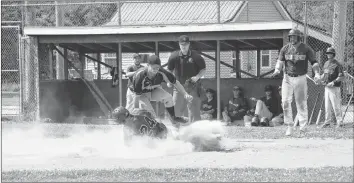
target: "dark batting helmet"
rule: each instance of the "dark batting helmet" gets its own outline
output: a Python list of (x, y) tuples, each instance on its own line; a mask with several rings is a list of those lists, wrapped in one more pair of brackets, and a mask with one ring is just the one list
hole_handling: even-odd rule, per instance
[(123, 123), (125, 120), (129, 115), (129, 111), (125, 108), (121, 106), (120, 106), (116, 108), (115, 108), (112, 113), (112, 117), (118, 121), (119, 122)]
[(331, 53), (329, 54), (334, 54), (335, 56), (336, 52), (335, 54), (335, 49), (333, 47), (329, 47), (328, 49), (327, 47), (326, 54)]
[(289, 32), (288, 36), (296, 36), (301, 37), (302, 35), (301, 31), (297, 29), (291, 29)]

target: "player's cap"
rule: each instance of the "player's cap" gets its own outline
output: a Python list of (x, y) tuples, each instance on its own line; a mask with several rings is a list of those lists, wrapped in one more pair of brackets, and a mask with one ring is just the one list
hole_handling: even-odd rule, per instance
[(235, 92), (236, 90), (240, 91), (242, 89), (238, 86), (234, 86), (233, 89)]
[(210, 93), (214, 95), (215, 94), (215, 90), (214, 90), (210, 88), (209, 88), (205, 90), (206, 93)]
[(140, 54), (136, 53), (134, 53), (133, 56), (133, 58), (139, 58), (140, 56)]
[(264, 89), (264, 91), (272, 91), (272, 86), (270, 85), (266, 85)]
[(148, 58), (147, 63), (150, 65), (160, 65), (161, 67), (161, 61), (159, 57), (155, 55), (150, 55)]
[(183, 35), (179, 37), (179, 43), (189, 43), (190, 41), (188, 36), (187, 35)]

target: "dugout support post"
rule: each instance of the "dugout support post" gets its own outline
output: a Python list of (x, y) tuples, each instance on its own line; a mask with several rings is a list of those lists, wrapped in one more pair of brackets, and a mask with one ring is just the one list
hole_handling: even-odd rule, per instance
[[(155, 55), (159, 57), (159, 42), (157, 41), (155, 41)], [(160, 115), (159, 113), (160, 111), (159, 112), (160, 105), (159, 107), (160, 103), (156, 101), (155, 107), (156, 109), (155, 108), (156, 114), (159, 118)]]
[(221, 102), (220, 93), (220, 40), (216, 40), (216, 75), (217, 87), (216, 91), (217, 90), (217, 120), (220, 120), (221, 112), (220, 107), (221, 109), (220, 100)]
[(100, 80), (101, 80), (101, 63), (100, 65), (101, 59), (101, 53), (97, 53), (97, 56), (96, 57), (99, 62), (96, 64), (98, 64), (97, 67), (97, 79)]
[(118, 70), (118, 76), (120, 76), (118, 80), (119, 80), (118, 88), (119, 90), (119, 106), (122, 106), (122, 76), (121, 78), (122, 74), (122, 44), (120, 41), (117, 45), (118, 48), (116, 54), (116, 63)]

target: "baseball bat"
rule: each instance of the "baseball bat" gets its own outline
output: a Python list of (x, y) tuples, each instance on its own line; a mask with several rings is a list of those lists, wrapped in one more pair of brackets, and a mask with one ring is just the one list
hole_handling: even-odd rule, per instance
[(354, 92), (351, 96), (351, 97), (347, 105), (344, 113), (341, 121), (341, 123), (342, 125), (347, 111), (351, 102), (353, 98)]
[(313, 116), (315, 108), (317, 104), (320, 93), (319, 91), (318, 94), (316, 98), (315, 103), (312, 110), (310, 118), (308, 122), (308, 125), (310, 125), (312, 121)]
[(325, 96), (322, 100), (319, 112), (317, 117), (316, 124), (317, 126), (319, 123), (322, 112), (322, 108), (324, 101)]

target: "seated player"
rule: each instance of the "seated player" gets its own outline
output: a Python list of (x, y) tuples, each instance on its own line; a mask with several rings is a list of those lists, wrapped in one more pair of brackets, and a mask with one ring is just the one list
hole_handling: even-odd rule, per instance
[(259, 99), (257, 99), (253, 97), (251, 98), (252, 100), (257, 102), (255, 107), (254, 116), (252, 120), (252, 126), (260, 126), (258, 125), (265, 126), (270, 126), (270, 121), (280, 113), (280, 111), (278, 111), (280, 104), (279, 100), (275, 97), (275, 93), (274, 95), (273, 92), (272, 86), (268, 85), (266, 85), (264, 90), (265, 92), (265, 96), (264, 96)]
[(123, 131), (124, 133), (124, 141), (127, 142), (134, 136), (147, 136), (155, 138), (159, 138), (162, 139), (167, 137), (168, 130), (167, 129), (165, 125), (156, 121), (147, 110), (143, 110), (139, 109), (131, 112), (135, 114), (131, 114), (128, 110), (121, 106), (115, 109), (112, 114), (112, 117), (117, 120), (117, 122), (124, 125)]
[(222, 111), (223, 120), (229, 124), (237, 121), (238, 120), (243, 120), (245, 115), (249, 108), (248, 109), (248, 104), (246, 100), (240, 87), (236, 86), (233, 89), (233, 96), (225, 107), (223, 113)]
[(216, 119), (217, 115), (217, 101), (215, 97), (215, 92), (214, 90), (209, 88), (210, 89), (206, 89), (206, 99), (202, 101), (201, 108), (201, 116), (202, 120), (207, 120)]

